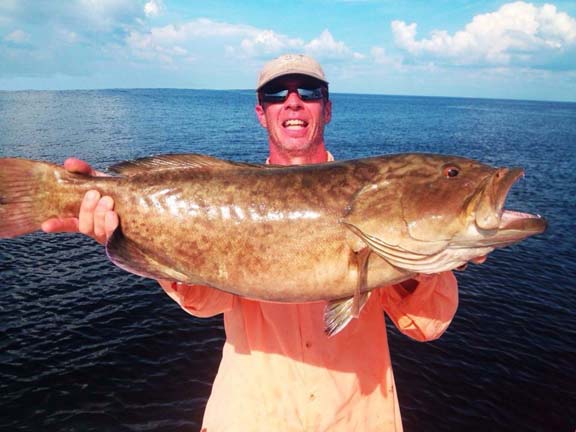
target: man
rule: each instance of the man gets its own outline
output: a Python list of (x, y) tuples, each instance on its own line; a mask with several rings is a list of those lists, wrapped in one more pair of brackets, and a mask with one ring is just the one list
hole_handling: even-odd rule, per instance
[[(324, 302), (301, 304), (282, 304), (253, 301), (203, 286), (190, 286), (168, 281), (158, 281), (163, 289), (187, 312), (200, 317), (224, 313), (226, 336), (222, 360), (204, 416), (203, 431), (402, 431), (400, 411), (392, 372), (383, 310), (402, 332), (416, 340), (427, 341), (439, 337), (451, 322), (458, 304), (457, 283), (451, 271), (436, 275), (426, 276), (397, 285), (376, 289), (359, 316), (334, 337), (325, 336), (323, 322)], [(324, 72), (316, 61), (304, 55), (285, 55), (265, 64), (258, 81), (256, 114), (261, 125), (267, 130), (270, 155), (268, 162), (274, 164), (299, 164), (322, 163), (333, 159), (324, 143), (324, 127), (331, 121), (332, 107)], [(113, 210), (113, 200), (92, 191), (86, 194), (78, 219), (51, 220), (42, 225), (45, 231), (80, 231), (103, 243), (118, 225), (118, 217)], [(71, 171), (93, 172), (88, 165), (76, 159), (68, 159), (64, 165)]]

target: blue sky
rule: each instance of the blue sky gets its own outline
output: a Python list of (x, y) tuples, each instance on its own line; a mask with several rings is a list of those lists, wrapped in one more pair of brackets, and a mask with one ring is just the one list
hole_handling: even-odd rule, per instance
[(0, 90), (38, 89), (157, 88), (253, 89), (258, 70), (266, 60), (286, 52), (304, 52), (316, 57), (323, 65), (334, 92), (503, 98), (576, 101), (576, 1), (557, 0), (549, 3), (527, 2), (444, 0), (295, 0), (234, 1), (154, 0), (0, 0)]

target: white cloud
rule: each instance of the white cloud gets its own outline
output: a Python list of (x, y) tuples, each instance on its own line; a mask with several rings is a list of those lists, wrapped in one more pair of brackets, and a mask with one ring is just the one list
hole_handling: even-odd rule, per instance
[(275, 54), (287, 49), (294, 49), (299, 50), (302, 46), (304, 42), (300, 39), (287, 37), (270, 30), (259, 30), (253, 35), (242, 40), (240, 44), (242, 52), (247, 56), (256, 57), (264, 55)]
[(174, 63), (178, 57), (187, 57), (193, 53), (195, 57), (222, 55), (239, 58), (258, 58), (279, 55), (285, 52), (305, 52), (320, 59), (333, 59), (364, 58), (361, 54), (352, 52), (343, 42), (335, 40), (330, 31), (324, 30), (318, 37), (307, 42), (299, 38), (295, 38), (281, 34), (269, 29), (261, 29), (253, 26), (220, 22), (204, 18), (199, 18), (180, 25), (171, 24), (161, 27), (153, 27), (147, 31), (137, 30), (132, 30), (126, 39), (127, 44), (138, 57), (150, 60), (156, 59), (165, 63)]
[(12, 42), (18, 44), (20, 44), (28, 41), (30, 36), (30, 35), (22, 30), (18, 29), (13, 31), (4, 37), (3, 39), (8, 42)]
[(129, 44), (138, 48), (151, 48), (179, 43), (185, 43), (200, 39), (212, 38), (219, 39), (249, 37), (256, 39), (261, 32), (255, 28), (250, 26), (224, 23), (202, 18), (179, 25), (170, 24), (163, 27), (154, 27), (147, 31), (139, 30), (134, 30), (129, 34), (128, 39)]
[(416, 39), (417, 23), (408, 24), (403, 21), (393, 21), (391, 25), (395, 40), (397, 46), (415, 56), (448, 60), (457, 64), (475, 64), (506, 65), (513, 64), (536, 65), (549, 60), (551, 56), (562, 55), (576, 48), (576, 20), (565, 13), (558, 11), (554, 5), (548, 4), (539, 7), (529, 3), (519, 1), (506, 4), (495, 12), (478, 15), (460, 31), (452, 35), (444, 30), (434, 30), (428, 38)]
[(147, 17), (154, 17), (158, 16), (163, 12), (164, 8), (164, 4), (163, 4), (162, 0), (149, 0), (144, 6), (144, 12)]
[(360, 59), (364, 57), (361, 53), (354, 53), (348, 48), (344, 42), (335, 40), (331, 33), (326, 28), (318, 38), (313, 39), (304, 46), (304, 51), (311, 56), (321, 59), (347, 59), (351, 57), (353, 58)]
[(373, 61), (377, 64), (394, 67), (394, 68), (399, 69), (402, 67), (402, 59), (401, 57), (389, 55), (383, 47), (376, 46), (372, 47), (370, 52), (372, 57)]
[(0, 77), (42, 76), (91, 74), (97, 67), (115, 57), (130, 30), (144, 26), (146, 17), (143, 10), (144, 0), (74, 0), (63, 2), (48, 2), (32, 0), (0, 0), (0, 27), (12, 33), (0, 35), (0, 52)]
[(179, 25), (172, 24), (161, 27), (153, 27), (147, 31), (141, 30), (132, 30), (126, 38), (127, 45), (138, 57), (150, 60), (156, 59), (163, 63), (174, 63), (179, 58), (184, 58), (189, 62), (193, 52), (209, 51), (216, 46), (220, 46), (224, 52), (224, 47), (233, 43), (240, 44), (241, 50), (252, 53), (258, 51), (266, 51), (270, 47), (274, 48), (278, 45), (282, 45), (282, 37), (270, 31), (262, 31), (250, 26), (224, 23), (202, 18)]
[(211, 20), (204, 18), (200, 18), (180, 25), (175, 25), (171, 24), (164, 27), (156, 27), (151, 29), (151, 34), (153, 34), (156, 40), (161, 43), (170, 42), (174, 40), (179, 40), (179, 41), (197, 38), (212, 37), (234, 37), (257, 34), (258, 30), (253, 27), (247, 25), (231, 24)]
[(61, 28), (56, 30), (57, 35), (58, 35), (60, 40), (69, 44), (73, 44), (78, 42), (80, 40), (79, 36), (76, 32), (68, 30), (64, 28)]
[(79, 0), (74, 2), (70, 2), (66, 8), (62, 7), (64, 13), (68, 12), (70, 16), (75, 18), (80, 25), (84, 25), (92, 30), (101, 31), (114, 31), (126, 26), (135, 24), (138, 19), (144, 17), (144, 11), (138, 3), (131, 0)]

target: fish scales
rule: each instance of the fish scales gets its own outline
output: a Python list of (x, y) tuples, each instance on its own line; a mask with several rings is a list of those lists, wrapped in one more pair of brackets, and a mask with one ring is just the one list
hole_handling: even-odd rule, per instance
[[(351, 233), (338, 221), (344, 216), (351, 197), (366, 183), (368, 171), (377, 176), (378, 170), (364, 168), (362, 174), (354, 173), (359, 167), (335, 165), (323, 170), (263, 170), (247, 169), (194, 173), (191, 178), (173, 170), (148, 173), (121, 180), (116, 187), (118, 191), (111, 194), (115, 201), (115, 207), (121, 216), (124, 235), (149, 249), (169, 251), (164, 256), (171, 267), (185, 272), (186, 268), (193, 267), (195, 274), (183, 282), (205, 284), (243, 295), (273, 301), (303, 301), (318, 300), (328, 295), (346, 296), (356, 278), (349, 270), (350, 249), (346, 245), (346, 239)], [(155, 184), (145, 188), (146, 200), (141, 198), (142, 185)]]
[(149, 277), (207, 285), (253, 299), (288, 302), (353, 299), (356, 312), (363, 293), (377, 287), (399, 282), (420, 273), (434, 273), (459, 267), (472, 259), (544, 231), (547, 223), (540, 216), (506, 210), (502, 207), (510, 187), (523, 174), (520, 168), (495, 168), (462, 157), (428, 154), (399, 154), (316, 165), (279, 167), (232, 162), (201, 155), (164, 155), (123, 163), (112, 167), (119, 177), (93, 177), (70, 173), (51, 163), (0, 157), (0, 237), (13, 237), (37, 230), (46, 218), (76, 216), (84, 193), (93, 188), (113, 198), (121, 224), (107, 244), (107, 252), (112, 261), (128, 271)]

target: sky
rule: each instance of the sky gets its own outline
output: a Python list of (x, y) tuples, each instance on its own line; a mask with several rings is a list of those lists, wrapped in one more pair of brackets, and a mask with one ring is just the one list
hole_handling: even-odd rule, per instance
[(576, 101), (576, 1), (556, 0), (551, 2), (440, 0), (268, 0), (257, 1), (137, 0), (0, 0), (0, 90), (37, 90), (130, 88), (254, 89), (258, 71), (267, 60), (288, 52), (310, 54), (322, 64), (333, 92), (406, 95), (474, 97), (539, 100)]

